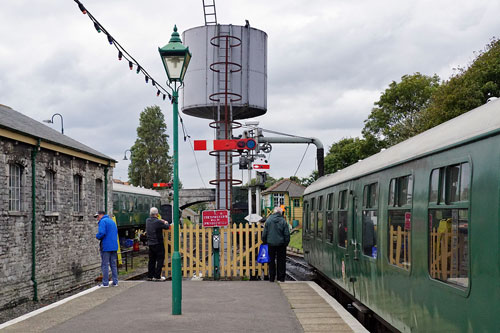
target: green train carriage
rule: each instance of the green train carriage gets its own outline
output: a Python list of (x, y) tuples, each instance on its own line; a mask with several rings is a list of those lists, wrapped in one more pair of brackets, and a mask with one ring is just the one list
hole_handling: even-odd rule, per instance
[(145, 222), (149, 215), (149, 211), (151, 207), (156, 207), (160, 210), (160, 203), (161, 195), (156, 191), (135, 186), (113, 183), (113, 213), (116, 218), (120, 237), (133, 238), (136, 230), (140, 229), (145, 230)]
[(500, 99), (482, 106), (333, 174), (322, 177), (306, 189), (304, 196), (304, 226), (303, 245), (307, 261), (340, 288), (397, 329), (404, 332), (497, 332), (500, 326), (500, 164)]

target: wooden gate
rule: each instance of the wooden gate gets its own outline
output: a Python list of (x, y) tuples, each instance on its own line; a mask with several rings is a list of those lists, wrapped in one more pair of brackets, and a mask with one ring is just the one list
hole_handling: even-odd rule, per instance
[[(260, 264), (256, 262), (259, 247), (261, 243), (262, 226), (252, 225), (242, 225), (236, 226), (234, 224), (225, 228), (219, 228), (220, 236), (220, 265), (219, 270), (221, 278), (261, 276), (262, 273), (267, 274), (268, 264)], [(192, 277), (195, 273), (197, 277), (201, 273), (203, 277), (213, 277), (213, 273), (212, 228), (204, 228), (198, 225), (194, 226), (193, 225), (181, 227), (179, 231), (179, 251), (181, 256), (182, 270), (182, 277)], [(165, 261), (164, 273), (166, 277), (171, 277), (171, 262), (173, 251), (173, 228), (164, 231)]]

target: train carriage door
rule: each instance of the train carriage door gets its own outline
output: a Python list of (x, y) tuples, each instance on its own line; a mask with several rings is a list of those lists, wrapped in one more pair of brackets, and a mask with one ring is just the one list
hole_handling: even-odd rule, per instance
[(349, 217), (349, 228), (350, 232), (348, 232), (347, 267), (349, 271), (347, 275), (348, 290), (356, 297), (359, 293), (359, 286), (358, 279), (360, 267), (359, 260), (360, 255), (359, 250), (359, 225), (358, 208), (359, 202), (358, 197), (352, 189), (349, 193), (350, 204)]

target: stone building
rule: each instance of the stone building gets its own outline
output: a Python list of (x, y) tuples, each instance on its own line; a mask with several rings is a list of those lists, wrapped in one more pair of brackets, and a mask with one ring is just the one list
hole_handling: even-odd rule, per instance
[(112, 174), (115, 160), (56, 131), (8, 107), (0, 104), (0, 311), (29, 300), (36, 300), (92, 283), (100, 272), (100, 259), (98, 242), (95, 238), (97, 224), (92, 214), (99, 209), (112, 210)]

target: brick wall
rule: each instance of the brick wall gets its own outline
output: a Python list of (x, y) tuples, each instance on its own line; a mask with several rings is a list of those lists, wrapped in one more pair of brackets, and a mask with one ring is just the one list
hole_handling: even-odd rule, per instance
[[(70, 289), (77, 285), (92, 283), (100, 271), (100, 259), (98, 242), (95, 238), (97, 224), (93, 216), (96, 210), (96, 179), (104, 180), (104, 170), (105, 166), (56, 152), (42, 149), (37, 153), (36, 162), (36, 277), (38, 284), (38, 298), (42, 299), (47, 296)], [(31, 154), (33, 146), (0, 137), (0, 310), (10, 306), (33, 298), (33, 284), (31, 280), (32, 260), (32, 165)], [(21, 198), (22, 206), (20, 211), (9, 211), (9, 166), (12, 162), (22, 167), (21, 184)], [(53, 211), (45, 212), (45, 201), (46, 195), (45, 184), (48, 171), (54, 172), (54, 187), (55, 205)], [(73, 210), (73, 175), (81, 176), (81, 208), (78, 213)], [(112, 211), (112, 168), (108, 170), (108, 211)]]

